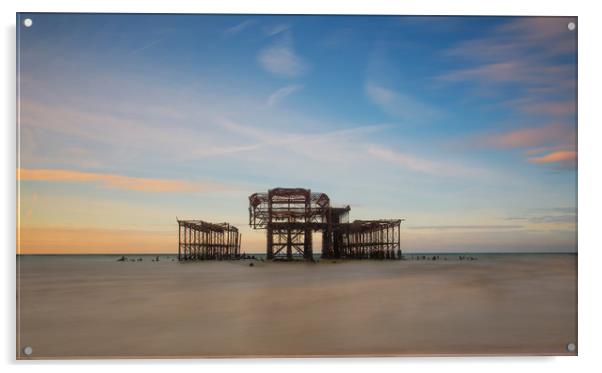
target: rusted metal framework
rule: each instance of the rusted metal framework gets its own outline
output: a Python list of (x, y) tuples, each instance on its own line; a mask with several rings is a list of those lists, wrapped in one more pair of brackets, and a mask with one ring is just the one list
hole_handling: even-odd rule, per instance
[(401, 254), (400, 243), (400, 227), (401, 219), (393, 220), (356, 220), (351, 223), (343, 224), (337, 227), (340, 234), (341, 240), (340, 251), (337, 256), (343, 258), (354, 258), (361, 259), (365, 258), (376, 259), (391, 259), (400, 258)]
[(318, 230), (328, 231), (326, 227), (331, 219), (330, 201), (327, 195), (323, 193), (313, 193), (309, 190), (298, 188), (274, 188), (265, 193), (255, 193), (249, 197), (250, 205), (249, 209), (250, 217), (249, 224), (253, 229), (267, 229), (267, 259), (284, 256), (288, 259), (292, 259), (294, 255), (301, 255), (307, 259), (311, 259), (313, 254), (312, 241), (312, 232)]
[(340, 207), (331, 206), (329, 197), (323, 193), (312, 193), (309, 189), (295, 188), (274, 188), (265, 193), (255, 193), (249, 196), (249, 225), (255, 229), (265, 229), (267, 233), (267, 259), (285, 258), (290, 260), (297, 256), (302, 256), (309, 261), (313, 256), (312, 232), (322, 232), (322, 258), (370, 258), (393, 259), (400, 256), (400, 224), (402, 220), (359, 220), (349, 223), (350, 206)]
[(234, 259), (240, 257), (240, 247), (242, 235), (239, 233), (238, 228), (227, 223), (210, 223), (199, 220), (177, 220), (179, 228), (178, 235), (178, 260), (195, 260)]

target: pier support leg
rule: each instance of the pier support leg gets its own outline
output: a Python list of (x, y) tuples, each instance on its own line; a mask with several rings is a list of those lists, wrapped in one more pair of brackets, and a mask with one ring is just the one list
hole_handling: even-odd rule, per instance
[(272, 228), (268, 228), (267, 231), (267, 258), (268, 260), (272, 260), (274, 255), (273, 250), (273, 232)]

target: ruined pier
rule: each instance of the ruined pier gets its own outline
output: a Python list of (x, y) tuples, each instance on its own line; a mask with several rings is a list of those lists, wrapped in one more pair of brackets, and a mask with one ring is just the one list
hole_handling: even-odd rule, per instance
[(262, 193), (255, 193), (249, 196), (249, 224), (252, 228), (266, 230), (267, 244), (266, 251), (267, 259), (284, 259), (291, 260), (297, 255), (309, 260), (313, 260), (313, 250), (312, 233), (318, 231), (322, 236), (321, 257), (327, 259), (347, 258), (358, 259), (392, 259), (401, 258), (400, 233), (400, 225), (403, 219), (357, 220), (349, 222), (350, 206), (338, 207), (331, 206), (330, 199), (325, 193), (318, 193), (302, 188), (275, 188)]
[(238, 228), (228, 223), (211, 223), (200, 220), (177, 220), (179, 229), (178, 234), (178, 260), (220, 260), (235, 259), (240, 256), (240, 248), (242, 235), (239, 232)]

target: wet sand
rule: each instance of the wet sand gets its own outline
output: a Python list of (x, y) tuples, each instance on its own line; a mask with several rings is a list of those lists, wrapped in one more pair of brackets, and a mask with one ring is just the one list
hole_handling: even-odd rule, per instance
[[(568, 342), (577, 342), (577, 255), (483, 255), (473, 261), (446, 260), (428, 261), (322, 261), (318, 263), (279, 263), (257, 262), (251, 268), (248, 261), (179, 263), (162, 256), (159, 262), (152, 261), (150, 255), (137, 262), (116, 262), (118, 256), (18, 256), (17, 341), (18, 358), (198, 357), (327, 356), (448, 355), (452, 354), (485, 355), (496, 354), (575, 355), (565, 349)], [(21, 351), (26, 345), (33, 348), (32, 357), (25, 357)]]

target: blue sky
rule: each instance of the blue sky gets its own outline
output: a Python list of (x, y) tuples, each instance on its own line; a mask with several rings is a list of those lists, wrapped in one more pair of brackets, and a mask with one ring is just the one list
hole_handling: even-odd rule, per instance
[[(404, 218), (403, 250), (415, 251), (576, 251), (576, 32), (566, 28), (571, 18), (326, 16), (20, 14), (33, 20), (32, 28), (19, 27), (20, 221), (23, 250), (33, 252), (59, 251), (56, 234), (75, 252), (100, 251), (104, 244), (114, 251), (174, 251), (175, 217), (233, 222), (243, 230), (243, 250), (260, 253), (266, 244), (262, 233), (247, 228), (247, 195), (276, 186), (304, 187), (327, 193), (336, 204), (351, 204), (351, 219)], [(131, 231), (132, 242), (125, 244), (116, 239)]]

